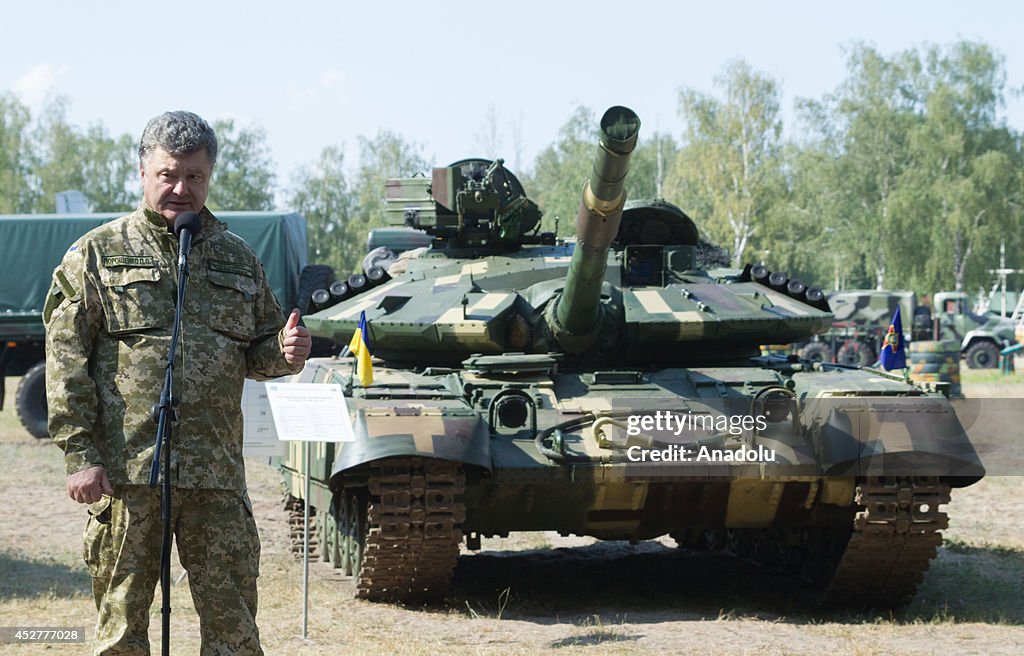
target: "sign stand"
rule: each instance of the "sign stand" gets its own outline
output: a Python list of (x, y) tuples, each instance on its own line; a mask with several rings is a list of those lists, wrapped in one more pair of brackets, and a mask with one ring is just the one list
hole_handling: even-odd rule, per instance
[(342, 387), (337, 384), (297, 383), (279, 383), (267, 382), (265, 387), (277, 434), (279, 440), (304, 442), (301, 477), (304, 485), (303, 567), (302, 638), (308, 639), (309, 560), (309, 537), (311, 489), (311, 442), (354, 442), (355, 438)]
[(303, 559), (303, 597), (302, 620), (302, 638), (307, 640), (308, 632), (308, 615), (309, 561), (309, 526), (310, 516), (309, 511), (310, 505), (309, 501), (311, 492), (310, 477), (310, 441), (305, 441), (304, 445), (303, 472), (305, 490), (304, 495)]

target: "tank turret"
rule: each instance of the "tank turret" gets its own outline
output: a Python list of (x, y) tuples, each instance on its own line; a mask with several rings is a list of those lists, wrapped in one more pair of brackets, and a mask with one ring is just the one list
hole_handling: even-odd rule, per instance
[(467, 159), (433, 169), (431, 175), (389, 180), (386, 184), (386, 212), (393, 227), (374, 231), (368, 239), (373, 251), (407, 251), (374, 277), (365, 261), (366, 276), (348, 279), (348, 298), (305, 319), (314, 335), (345, 345), (365, 311), (376, 356), (426, 364), (460, 364), (471, 355), (513, 352), (562, 354), (567, 364), (661, 362), (693, 363), (756, 356), (761, 344), (802, 340), (827, 329), (832, 318), (827, 305), (783, 273), (758, 267), (712, 275), (701, 268), (697, 226), (678, 207), (664, 200), (626, 201), (630, 157), (637, 144), (640, 120), (631, 109), (615, 106), (603, 113), (592, 171), (584, 185), (576, 223), (576, 239), (557, 243), (553, 234), (540, 232), (541, 211), (501, 160)]

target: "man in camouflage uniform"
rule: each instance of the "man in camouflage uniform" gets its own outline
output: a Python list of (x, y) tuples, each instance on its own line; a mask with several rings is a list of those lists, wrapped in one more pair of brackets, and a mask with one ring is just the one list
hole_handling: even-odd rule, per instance
[(50, 434), (65, 453), (68, 494), (78, 502), (90, 504), (85, 536), (85, 560), (91, 574), (98, 617), (96, 654), (149, 654), (149, 612), (159, 574), (162, 528), (158, 488), (148, 486), (156, 427), (150, 412), (162, 389), (175, 312), (178, 239), (171, 231), (176, 216), (185, 211), (199, 212), (203, 223), (189, 256), (190, 272), (175, 371), (175, 394), (181, 401), (172, 441), (173, 531), (201, 622), (202, 654), (262, 654), (256, 624), (259, 541), (246, 488), (242, 449), (241, 393), (244, 377), (263, 379), (301, 371), (310, 347), (309, 331), (298, 325), (297, 310), (286, 321), (254, 251), (204, 208), (217, 151), (216, 137), (206, 121), (189, 112), (168, 112), (149, 121), (138, 148), (144, 201), (135, 212), (89, 232), (72, 245), (55, 272), (44, 314), (47, 330), (47, 389)]

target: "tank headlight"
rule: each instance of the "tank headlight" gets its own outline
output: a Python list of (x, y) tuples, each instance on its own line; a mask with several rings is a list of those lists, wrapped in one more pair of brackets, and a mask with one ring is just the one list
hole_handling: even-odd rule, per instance
[(775, 424), (794, 421), (799, 412), (799, 403), (793, 390), (785, 386), (778, 386), (774, 385), (763, 388), (756, 393), (752, 401), (751, 413), (762, 417), (766, 423)]
[(523, 397), (516, 395), (511, 396), (504, 396), (496, 402), (495, 412), (500, 425), (506, 428), (519, 428), (525, 425), (529, 414), (527, 403)]
[(769, 394), (764, 397), (761, 402), (760, 414), (764, 416), (765, 420), (769, 423), (779, 423), (792, 420), (795, 403), (793, 398), (787, 395), (781, 394)]

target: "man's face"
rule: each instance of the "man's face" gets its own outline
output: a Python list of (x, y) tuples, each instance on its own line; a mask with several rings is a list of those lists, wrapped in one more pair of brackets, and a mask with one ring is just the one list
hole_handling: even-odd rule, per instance
[(140, 167), (144, 198), (147, 205), (164, 217), (171, 226), (179, 214), (188, 211), (199, 212), (207, 199), (212, 168), (206, 149), (183, 155), (173, 155), (159, 147), (152, 151)]

